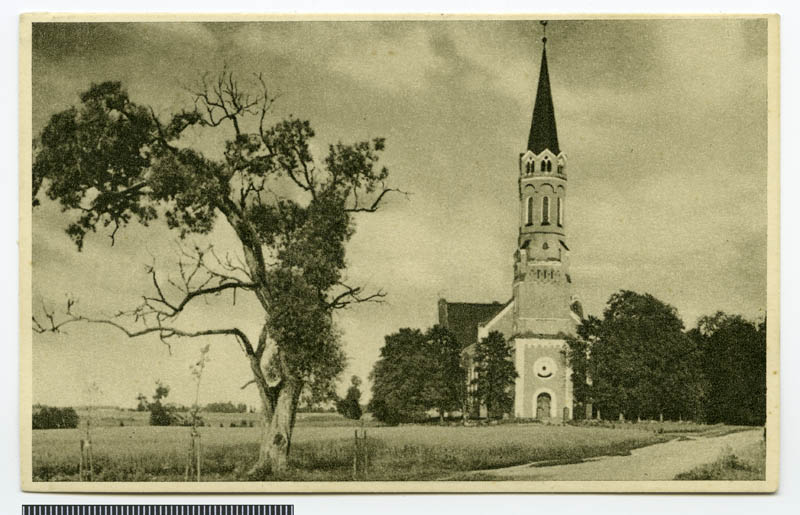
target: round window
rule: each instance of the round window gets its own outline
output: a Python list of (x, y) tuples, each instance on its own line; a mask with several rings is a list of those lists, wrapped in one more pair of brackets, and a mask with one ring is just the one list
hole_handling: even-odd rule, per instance
[(537, 377), (544, 380), (549, 379), (555, 375), (558, 368), (555, 362), (552, 358), (548, 357), (542, 357), (535, 361), (534, 368), (534, 372)]

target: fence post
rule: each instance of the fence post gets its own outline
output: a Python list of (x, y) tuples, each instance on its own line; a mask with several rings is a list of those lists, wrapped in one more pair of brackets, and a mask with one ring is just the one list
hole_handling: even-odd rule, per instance
[(86, 480), (93, 481), (93, 466), (92, 457), (91, 440), (87, 439), (81, 439), (80, 444), (80, 448), (81, 454), (79, 472), (80, 480), (82, 481)]
[(190, 474), (192, 466), (193, 456), (193, 443), (190, 437), (190, 444), (187, 453), (187, 461), (185, 466), (184, 481), (188, 482), (190, 478)]
[(363, 430), (364, 442), (364, 480), (366, 481), (367, 480), (368, 472), (368, 453), (367, 434), (366, 429)]
[(354, 446), (353, 469), (353, 481), (357, 480), (357, 471), (358, 449), (359, 444), (358, 439), (358, 432), (356, 428), (354, 431)]
[(353, 480), (357, 480), (361, 479), (366, 480), (368, 472), (368, 454), (367, 433), (365, 429), (362, 429), (360, 435), (358, 429), (354, 429), (354, 437), (353, 472)]
[(201, 445), (200, 436), (198, 433), (196, 436), (196, 458), (197, 478), (197, 482), (201, 482)]
[(80, 438), (80, 451), (79, 474), (79, 480), (82, 481), (84, 480), (84, 440)]

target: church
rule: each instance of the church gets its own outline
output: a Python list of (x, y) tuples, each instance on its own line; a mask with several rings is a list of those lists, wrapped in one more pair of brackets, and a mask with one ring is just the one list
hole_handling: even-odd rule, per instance
[[(468, 382), (475, 378), (475, 368), (472, 362), (477, 342), (493, 331), (501, 332), (513, 348), (515, 366), (518, 376), (515, 383), (513, 417), (546, 420), (568, 420), (573, 418), (573, 399), (571, 373), (563, 351), (566, 347), (565, 336), (573, 334), (582, 317), (582, 307), (572, 292), (573, 286), (569, 271), (569, 248), (566, 237), (566, 222), (567, 160), (559, 145), (547, 63), (546, 41), (544, 36), (538, 85), (527, 146), (518, 158), (519, 226), (517, 249), (514, 255), (514, 269), (511, 298), (508, 302), (482, 303), (449, 302), (443, 298), (438, 301), (438, 323), (453, 332), (464, 348), (463, 355), (468, 371)], [(472, 415), (485, 414), (485, 408), (472, 401)]]

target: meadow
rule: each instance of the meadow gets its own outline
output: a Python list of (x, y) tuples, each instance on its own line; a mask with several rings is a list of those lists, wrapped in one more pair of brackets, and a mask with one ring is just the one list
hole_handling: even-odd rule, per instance
[(766, 476), (766, 447), (763, 441), (751, 445), (734, 452), (731, 448), (715, 462), (701, 466), (684, 473), (679, 474), (675, 479), (684, 480), (723, 480), (738, 481), (747, 480), (751, 481), (758, 480), (764, 480)]
[[(688, 432), (711, 434), (732, 430), (726, 426), (707, 426), (685, 423), (658, 423), (579, 425), (548, 425), (536, 423), (514, 423), (470, 427), (430, 425), (381, 426), (367, 423), (368, 480), (443, 480), (467, 471), (483, 470), (536, 462), (569, 463), (596, 456), (625, 454), (636, 448), (668, 440)], [(334, 414), (308, 414), (300, 413), (293, 437), (289, 472), (279, 477), (252, 477), (247, 474), (257, 455), (260, 430), (257, 422), (251, 427), (230, 427), (230, 421), (238, 425), (242, 419), (257, 421), (257, 414), (208, 414), (206, 427), (199, 428), (202, 445), (202, 480), (207, 481), (281, 480), (351, 480), (354, 451), (354, 432), (361, 424)], [(92, 433), (95, 481), (183, 481), (189, 441), (189, 427), (147, 427), (146, 415), (134, 412), (110, 412), (101, 417), (98, 412)], [(80, 429), (33, 430), (33, 480), (38, 481), (78, 481)]]

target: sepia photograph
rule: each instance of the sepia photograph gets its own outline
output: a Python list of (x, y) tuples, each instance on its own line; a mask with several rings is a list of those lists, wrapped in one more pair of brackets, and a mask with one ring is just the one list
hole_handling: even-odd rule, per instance
[(718, 16), (151, 16), (30, 14), (20, 20), (21, 485), (31, 492), (773, 492), (779, 487), (778, 16)]

